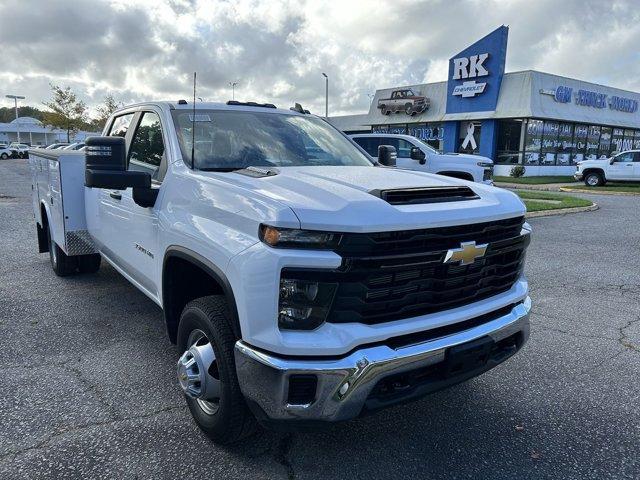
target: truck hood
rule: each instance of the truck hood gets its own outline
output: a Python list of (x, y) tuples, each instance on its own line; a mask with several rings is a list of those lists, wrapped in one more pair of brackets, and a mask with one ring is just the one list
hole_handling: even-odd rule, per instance
[(493, 164), (493, 160), (487, 157), (476, 155), (469, 154), (451, 153), (443, 153), (441, 157), (446, 157), (453, 160), (458, 159), (465, 162), (471, 161), (475, 163), (476, 162), (482, 162), (484, 163)]
[[(254, 178), (240, 173), (214, 174), (224, 181), (270, 200), (288, 206), (299, 219), (301, 228), (306, 229), (352, 232), (366, 232), (411, 229), (490, 221), (524, 214), (525, 207), (518, 197), (509, 191), (485, 185), (432, 174), (380, 167), (322, 167), (290, 167), (278, 168), (278, 175)], [(464, 185), (469, 187), (481, 198), (472, 200), (426, 204), (402, 205), (392, 205), (369, 192), (376, 190), (447, 186)]]

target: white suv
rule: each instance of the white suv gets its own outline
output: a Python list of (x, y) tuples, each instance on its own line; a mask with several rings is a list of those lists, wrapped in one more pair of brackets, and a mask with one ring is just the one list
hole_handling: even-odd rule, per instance
[(413, 136), (398, 134), (376, 134), (355, 134), (349, 136), (373, 158), (378, 158), (378, 146), (383, 145), (393, 146), (397, 153), (396, 167), (400, 168), (438, 174), (461, 179), (492, 185), (493, 161), (489, 158), (476, 155), (472, 155), (453, 153), (442, 154), (430, 146)]
[(583, 180), (586, 185), (592, 187), (604, 185), (608, 181), (633, 181), (640, 182), (640, 150), (628, 150), (620, 153), (606, 159), (588, 160), (582, 161), (577, 163), (577, 170), (574, 175), (574, 178), (579, 181)]

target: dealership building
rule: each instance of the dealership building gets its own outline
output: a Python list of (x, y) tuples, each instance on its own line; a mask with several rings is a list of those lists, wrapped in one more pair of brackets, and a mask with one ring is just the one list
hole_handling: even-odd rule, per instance
[(640, 94), (615, 88), (536, 71), (504, 72), (509, 27), (502, 26), (450, 59), (447, 81), (425, 84), (393, 87), (376, 91), (367, 114), (330, 117), (330, 122), (347, 133), (379, 132), (408, 134), (419, 138), (442, 152), (472, 153), (492, 158), (496, 164), (495, 175), (508, 175), (514, 165), (524, 165), (528, 175), (571, 175), (575, 170), (575, 163), (581, 160), (609, 157), (612, 153), (634, 148), (640, 149), (640, 119), (638, 109)]

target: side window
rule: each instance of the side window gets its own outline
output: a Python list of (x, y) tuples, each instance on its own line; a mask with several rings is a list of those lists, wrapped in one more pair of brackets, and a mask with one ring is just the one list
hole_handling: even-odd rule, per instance
[(134, 115), (135, 114), (131, 113), (115, 117), (109, 132), (106, 136), (114, 136), (125, 137)]
[(397, 154), (399, 158), (410, 158), (410, 153), (413, 146), (411, 143), (403, 139), (397, 139), (398, 143), (397, 150)]
[(640, 162), (640, 152), (633, 152), (633, 156), (634, 162)]
[(621, 154), (620, 154), (615, 157), (615, 162), (619, 162), (624, 163), (633, 161), (633, 153), (631, 152), (626, 152)]
[(160, 168), (164, 152), (164, 145), (160, 120), (159, 116), (155, 113), (151, 112), (144, 112), (132, 139), (129, 149), (129, 170), (145, 171), (151, 173), (154, 180), (162, 180), (161, 176)]

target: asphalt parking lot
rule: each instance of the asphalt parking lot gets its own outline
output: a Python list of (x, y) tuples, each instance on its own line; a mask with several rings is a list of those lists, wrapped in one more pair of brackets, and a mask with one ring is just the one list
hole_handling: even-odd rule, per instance
[(533, 219), (534, 235), (528, 255), (527, 273), (531, 283), (534, 308), (531, 339), (519, 355), (481, 377), (416, 402), (314, 433), (265, 433), (240, 446), (221, 448), (210, 443), (194, 425), (176, 384), (174, 365), (179, 353), (167, 340), (160, 309), (107, 265), (96, 274), (59, 279), (52, 273), (47, 255), (37, 253), (30, 199), (30, 177), (25, 160), (0, 161), (0, 374), (0, 478), (118, 478), (417, 478), (487, 479), (500, 478), (640, 478), (640, 197), (594, 196), (601, 208), (595, 212)]

